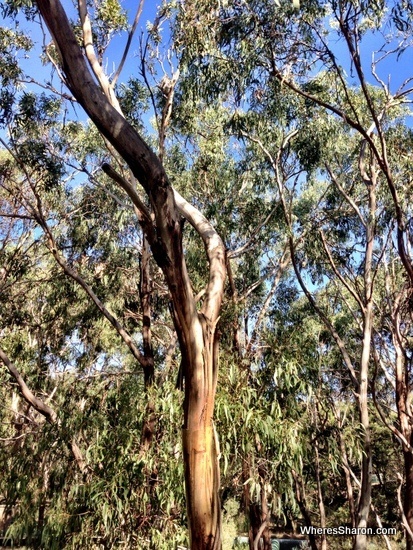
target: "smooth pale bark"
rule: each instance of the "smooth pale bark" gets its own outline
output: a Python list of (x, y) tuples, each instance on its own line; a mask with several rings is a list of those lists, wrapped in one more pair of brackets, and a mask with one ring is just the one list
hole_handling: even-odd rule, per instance
[(220, 517), (220, 503), (216, 496), (219, 490), (219, 474), (217, 461), (210, 458), (216, 455), (216, 448), (214, 428), (208, 427), (199, 430), (189, 429), (183, 429), (183, 447), (185, 466), (185, 481), (187, 500), (187, 510), (189, 521), (191, 525), (190, 536), (190, 549), (197, 549), (206, 548), (216, 550), (221, 549), (220, 534), (217, 530)]
[[(91, 73), (75, 37), (63, 7), (58, 0), (37, 0), (37, 6), (53, 38), (61, 59), (62, 69), (69, 89), (102, 134), (124, 160), (135, 177), (147, 192), (154, 218), (153, 222), (146, 217), (142, 224), (155, 260), (163, 272), (172, 298), (173, 318), (180, 344), (185, 381), (184, 420), (183, 440), (191, 550), (217, 550), (221, 548), (220, 533), (219, 471), (215, 441), (212, 435), (212, 420), (216, 387), (218, 362), (218, 342), (216, 328), (220, 310), (226, 273), (225, 250), (221, 240), (209, 222), (193, 207), (172, 189), (160, 160), (131, 125), (123, 117), (104, 94)], [(204, 242), (209, 264), (209, 277), (202, 309), (198, 314), (185, 261), (182, 241), (181, 212), (194, 226)], [(130, 189), (125, 189), (135, 205), (136, 200)]]
[[(368, 407), (368, 367), (370, 356), (372, 322), (372, 304), (369, 304), (366, 314), (364, 325), (363, 348), (360, 372), (359, 408), (360, 412), (360, 422), (364, 432), (363, 437), (363, 447), (361, 485), (358, 504), (357, 519), (357, 528), (362, 529), (367, 528), (371, 502), (372, 476), (372, 454)], [(367, 538), (366, 534), (357, 534), (355, 539), (354, 550), (364, 550), (367, 546)]]
[[(358, 504), (357, 517), (357, 528), (366, 530), (368, 524), (368, 520), (371, 504), (372, 478), (372, 451), (368, 404), (369, 378), (369, 369), (371, 352), (373, 323), (373, 256), (376, 227), (376, 196), (377, 172), (372, 162), (370, 169), (370, 175), (366, 173), (360, 160), (360, 170), (367, 187), (368, 195), (369, 218), (366, 224), (366, 240), (364, 264), (364, 300), (363, 323), (363, 340), (360, 367), (360, 379), (358, 396), (360, 416), (360, 422), (364, 432), (363, 437), (363, 450), (361, 474), (361, 485)], [(365, 534), (357, 533), (354, 542), (354, 550), (365, 550), (367, 546), (367, 538)], [(362, 149), (361, 160), (364, 154)]]
[[(402, 324), (400, 314), (401, 300), (408, 298), (408, 293), (401, 292), (396, 299), (393, 307), (392, 318), (392, 338), (396, 355), (396, 401), (400, 430), (404, 437), (406, 443), (402, 443), (402, 449), (404, 462), (405, 480), (405, 485), (403, 505), (403, 512), (408, 526), (411, 533), (413, 531), (413, 434), (411, 421), (412, 415), (409, 400), (409, 372), (406, 355), (403, 346), (403, 338), (400, 329)], [(413, 540), (406, 528), (406, 550), (413, 550)]]

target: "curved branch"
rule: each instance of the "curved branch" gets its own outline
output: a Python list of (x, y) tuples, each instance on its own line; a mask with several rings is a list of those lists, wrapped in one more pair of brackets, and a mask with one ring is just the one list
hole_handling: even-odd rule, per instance
[(18, 370), (3, 350), (0, 347), (0, 358), (8, 369), (10, 373), (16, 381), (25, 400), (37, 411), (45, 417), (50, 424), (54, 424), (57, 419), (57, 415), (55, 411), (41, 400), (34, 395), (25, 382)]
[(33, 215), (45, 233), (47, 240), (47, 245), (55, 260), (65, 274), (79, 284), (101, 312), (112, 325), (129, 348), (132, 354), (139, 363), (145, 369), (147, 366), (147, 358), (143, 356), (128, 333), (119, 322), (115, 316), (111, 314), (104, 304), (77, 271), (71, 268), (67, 263), (62, 255), (59, 251), (53, 235), (43, 213), (41, 201), (39, 196), (32, 185), (32, 190), (36, 198), (37, 204), (37, 209), (30, 205)]
[(226, 277), (226, 260), (225, 247), (221, 238), (211, 223), (206, 219), (204, 215), (179, 194), (180, 193), (173, 188), (175, 201), (178, 209), (181, 214), (194, 228), (197, 231), (204, 243), (209, 263), (209, 279), (206, 290), (204, 305), (202, 309), (204, 316), (212, 323), (216, 323), (221, 305), (225, 279)]
[(137, 210), (139, 221), (150, 234), (153, 232), (153, 224), (149, 210), (147, 208), (140, 198), (139, 195), (133, 185), (129, 182), (117, 172), (113, 168), (110, 164), (104, 163), (102, 166), (102, 170), (122, 188), (128, 195)]
[(273, 272), (275, 275), (270, 291), (269, 291), (255, 323), (251, 333), (251, 337), (250, 337), (246, 347), (246, 352), (250, 353), (256, 338), (258, 330), (262, 322), (269, 307), (271, 300), (275, 293), (277, 289), (282, 276), (290, 261), (289, 254), (287, 253), (288, 243), (284, 249), (283, 253), (280, 259), (275, 271)]
[(262, 535), (268, 523), (268, 520), (266, 516), (260, 527), (254, 540), (253, 546), (254, 550), (258, 550), (259, 548), (259, 543)]
[(125, 48), (118, 68), (112, 80), (111, 87), (113, 90), (121, 73), (129, 51), (133, 36), (134, 36), (135, 32), (143, 10), (144, 0), (140, 0), (131, 30), (130, 30)]
[(363, 227), (366, 227), (366, 222), (363, 217), (359, 208), (355, 202), (340, 184), (337, 178), (331, 169), (330, 165), (327, 163), (325, 163), (325, 167), (331, 179), (343, 197), (353, 209), (362, 223)]
[(231, 250), (227, 252), (228, 259), (234, 259), (240, 256), (251, 247), (258, 237), (258, 235), (262, 228), (266, 225), (278, 208), (278, 204), (276, 204), (264, 219), (255, 227), (245, 243), (235, 250)]
[(341, 274), (337, 268), (336, 263), (335, 263), (330, 250), (323, 231), (320, 229), (319, 231), (321, 238), (322, 243), (328, 259), (328, 261), (333, 271), (336, 276), (351, 295), (358, 304), (362, 312), (365, 313), (365, 306), (359, 295), (354, 290), (346, 280)]
[(410, 538), (413, 540), (413, 534), (412, 530), (411, 530), (407, 519), (404, 512), (404, 509), (402, 501), (401, 493), (403, 482), (403, 478), (399, 472), (398, 471), (397, 476), (397, 477), (400, 483), (399, 484), (397, 491), (398, 503), (402, 518), (402, 524)]
[(80, 19), (81, 19), (83, 39), (83, 43), (85, 51), (89, 64), (101, 87), (111, 104), (115, 107), (118, 112), (121, 112), (120, 106), (108, 79), (103, 70), (101, 65), (97, 59), (93, 43), (93, 35), (89, 16), (87, 10), (86, 0), (79, 0), (78, 3)]
[(349, 371), (356, 392), (358, 392), (360, 384), (357, 378), (356, 372), (353, 366), (345, 345), (343, 341), (335, 329), (333, 325), (322, 310), (317, 304), (313, 296), (308, 289), (303, 280), (296, 261), (295, 256), (294, 243), (290, 237), (290, 251), (293, 268), (300, 286), (307, 298), (309, 302), (326, 326), (336, 342), (345, 363)]
[[(20, 373), (3, 350), (0, 347), (0, 358), (8, 369), (10, 373), (16, 381), (20, 389), (22, 395), (26, 402), (34, 408), (38, 412), (45, 417), (48, 422), (53, 425), (57, 423), (57, 414), (54, 409), (53, 409), (40, 399), (36, 397), (28, 387)], [(81, 472), (84, 473), (88, 467), (79, 447), (74, 437), (69, 444), (69, 446), (72, 452), (76, 462)]]

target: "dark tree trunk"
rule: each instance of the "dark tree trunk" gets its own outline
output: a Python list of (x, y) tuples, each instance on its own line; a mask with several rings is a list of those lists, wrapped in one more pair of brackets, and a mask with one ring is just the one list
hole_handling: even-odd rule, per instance
[[(306, 526), (308, 527), (312, 527), (312, 522), (310, 513), (308, 509), (305, 496), (304, 489), (301, 478), (294, 470), (292, 473), (294, 479), (296, 496), (297, 501)], [(318, 550), (315, 536), (313, 533), (309, 533), (309, 539), (310, 545), (312, 550)]]
[[(408, 525), (413, 533), (413, 456), (412, 452), (409, 450), (403, 452), (404, 459), (405, 479), (404, 507), (404, 512)], [(406, 533), (406, 550), (413, 550), (413, 541), (409, 533)], [(413, 444), (412, 440), (410, 444)]]
[(148, 241), (144, 235), (143, 239), (140, 263), (140, 285), (139, 289), (141, 306), (143, 319), (142, 324), (143, 355), (145, 360), (144, 369), (144, 373), (145, 387), (147, 388), (154, 382), (154, 358), (151, 334), (151, 304), (152, 286), (150, 272), (150, 253)]

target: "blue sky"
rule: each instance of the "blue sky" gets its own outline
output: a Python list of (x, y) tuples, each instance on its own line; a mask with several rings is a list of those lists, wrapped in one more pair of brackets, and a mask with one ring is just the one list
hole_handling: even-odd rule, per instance
[[(38, 47), (41, 47), (43, 40), (43, 35), (40, 26), (36, 23), (26, 21), (25, 18), (20, 16), (19, 19), (21, 30), (28, 32), (33, 40), (37, 45), (25, 60), (22, 60), (22, 67), (27, 73), (39, 81), (50, 78), (50, 66), (43, 67), (39, 60), (39, 51)], [(127, 80), (129, 74), (137, 73), (137, 60), (136, 55), (139, 51), (139, 37), (145, 30), (148, 22), (152, 22), (156, 16), (158, 2), (154, 2), (150, 0), (144, 1), (144, 7), (129, 53), (128, 59), (123, 71), (120, 81)], [(107, 64), (108, 72), (110, 73), (114, 65), (117, 66), (122, 55), (127, 37), (125, 33), (121, 36), (116, 36), (107, 53)], [(132, 24), (138, 4), (137, 1), (129, 0), (121, 3), (128, 12), (129, 20)], [(70, 18), (75, 18), (76, 14), (73, 3), (68, 0), (63, 0), (62, 3), (67, 13)], [(46, 42), (50, 41), (49, 34)], [(1, 23), (7, 25), (7, 21)]]
[[(394, 93), (404, 80), (410, 76), (413, 59), (413, 50), (408, 48), (398, 60), (396, 55), (390, 56), (379, 65), (378, 72), (381, 79), (387, 84), (390, 76), (390, 89)], [(154, 21), (160, 1), (145, 0), (143, 11), (129, 54), (128, 60), (124, 68), (120, 81), (126, 81), (129, 75), (139, 76), (139, 61), (138, 57), (139, 51), (139, 38), (145, 30), (148, 22)], [(361, 52), (367, 78), (373, 84), (377, 85), (370, 72), (372, 52), (379, 49), (383, 43), (383, 36), (378, 33), (374, 35), (370, 33), (363, 38), (363, 46)], [(116, 37), (107, 52), (107, 70), (110, 74), (119, 63), (126, 41), (126, 35)], [(38, 51), (34, 50), (30, 55), (30, 59), (26, 60), (23, 64), (29, 74), (40, 80), (50, 78), (50, 72), (48, 67), (43, 67), (38, 60)], [(341, 65), (346, 69), (350, 82), (358, 83), (356, 78), (352, 79), (347, 48), (341, 42), (332, 40), (331, 45), (332, 49), (337, 56)], [(29, 30), (33, 39), (40, 44), (42, 43), (42, 34), (39, 26), (21, 19), (21, 29)], [(130, 23), (132, 22), (138, 5), (138, 0), (124, 0), (121, 5), (128, 11)], [(69, 16), (75, 17), (75, 9), (73, 3), (69, 0), (63, 0), (63, 4)]]

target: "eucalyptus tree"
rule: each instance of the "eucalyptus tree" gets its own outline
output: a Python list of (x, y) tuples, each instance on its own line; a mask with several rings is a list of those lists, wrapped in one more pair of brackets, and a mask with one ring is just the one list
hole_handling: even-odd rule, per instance
[[(24, 96), (17, 112), (18, 125), (8, 125), (11, 149), (2, 152), (1, 165), (2, 269), (1, 358), (12, 377), (12, 385), (2, 370), (2, 403), (2, 470), (1, 495), (12, 518), (6, 536), (11, 540), (62, 548), (70, 536), (73, 543), (89, 548), (98, 540), (110, 546), (121, 540), (135, 547), (146, 547), (148, 535), (161, 547), (163, 543), (156, 535), (162, 520), (164, 535), (183, 543), (186, 535), (172, 520), (164, 508), (175, 506), (175, 516), (180, 517), (182, 505), (178, 490), (173, 497), (164, 491), (169, 484), (159, 485), (148, 494), (148, 481), (156, 468), (169, 463), (175, 442), (161, 445), (170, 430), (158, 427), (157, 459), (146, 444), (147, 431), (143, 398), (136, 407), (136, 394), (144, 394), (143, 381), (133, 356), (108, 328), (84, 287), (91, 289), (132, 335), (142, 323), (135, 297), (141, 281), (132, 252), (139, 248), (132, 209), (120, 208), (114, 213), (113, 209), (119, 199), (106, 181), (106, 189), (86, 186), (73, 188), (68, 164), (64, 182), (58, 169), (53, 171), (57, 148), (68, 141), (73, 149), (86, 142), (78, 124), (74, 140), (72, 124), (53, 140), (56, 126), (50, 116), (46, 128), (37, 117), (36, 101), (43, 102), (33, 96)], [(176, 399), (166, 383), (162, 393), (171, 399), (171, 410)], [(86, 129), (89, 146), (96, 156), (99, 149)], [(166, 414), (166, 398), (157, 405), (158, 415)], [(131, 454), (115, 452), (120, 442)], [(23, 159), (39, 159), (43, 161), (21, 164)], [(113, 429), (118, 424), (117, 438), (113, 439)], [(36, 131), (50, 139), (39, 140)], [(55, 254), (50, 248), (50, 240), (56, 246)], [(60, 253), (60, 263), (52, 260)], [(88, 521), (82, 521), (87, 508)], [(77, 277), (66, 277), (68, 271)], [(132, 515), (129, 506), (136, 506)]]
[[(379, 30), (390, 21), (384, 18), (385, 12), (375, 3), (359, 4), (332, 4), (332, 17), (338, 28), (338, 33), (348, 48), (348, 56), (358, 77), (360, 91), (356, 96), (355, 89), (346, 82), (343, 71), (326, 38), (318, 32), (319, 50), (313, 58), (328, 68), (330, 75), (322, 72), (303, 85), (293, 72), (286, 77), (281, 73), (275, 55), (272, 61), (274, 75), (305, 100), (344, 121), (352, 130), (360, 143), (355, 149), (358, 155), (356, 177), (364, 183), (367, 193), (366, 201), (367, 211), (360, 201), (361, 195), (355, 196), (356, 183), (348, 188), (348, 169), (338, 171), (347, 172), (346, 185), (342, 184), (328, 161), (324, 163), (328, 175), (344, 199), (358, 216), (364, 228), (365, 263), (362, 271), (364, 280), (362, 293), (355, 279), (345, 277), (334, 259), (326, 239), (320, 234), (327, 259), (337, 280), (343, 284), (358, 303), (362, 312), (363, 349), (360, 362), (359, 397), (361, 423), (365, 428), (365, 455), (358, 509), (358, 526), (366, 526), (369, 511), (371, 487), (371, 466), (367, 458), (372, 452), (368, 434), (368, 418), (369, 370), (373, 362), (378, 360), (374, 342), (374, 333), (382, 334), (385, 329), (375, 319), (376, 283), (383, 256), (391, 247), (391, 236), (394, 223), (396, 227), (398, 253), (408, 280), (401, 285), (411, 288), (411, 258), (407, 250), (408, 232), (406, 222), (410, 214), (405, 190), (406, 181), (400, 175), (400, 162), (392, 162), (391, 147), (399, 148), (394, 143), (392, 137), (400, 123), (400, 106), (407, 105), (411, 94), (407, 79), (400, 88), (392, 92), (379, 75), (382, 66), (374, 61), (370, 68), (363, 67), (361, 56), (362, 41), (369, 28)], [(405, 460), (405, 499), (403, 512), (407, 519), (410, 515), (410, 499), (411, 454), (402, 443)], [(399, 366), (396, 370), (396, 399), (400, 425), (404, 425), (405, 417), (400, 403), (401, 387), (405, 386), (406, 369)], [(384, 46), (382, 60), (395, 53), (390, 39)], [(329, 87), (327, 83), (332, 73), (335, 78), (335, 93), (331, 89), (326, 97), (325, 92)], [(362, 536), (356, 536), (355, 548), (363, 547), (366, 543)], [(406, 527), (407, 545), (411, 547), (411, 526)], [(373, 87), (368, 82), (366, 76), (369, 70), (377, 85)], [(320, 157), (325, 159), (324, 151), (320, 151)], [(404, 433), (401, 440), (407, 441)]]
[[(232, 446), (241, 445), (241, 461), (251, 461), (242, 482), (255, 481), (253, 493), (260, 494), (261, 509), (253, 538), (268, 527), (268, 504), (275, 506), (269, 487), (279, 474), (278, 489), (291, 504), (295, 498), (286, 486), (296, 484), (295, 502), (309, 518), (314, 507), (305, 502), (302, 459), (308, 440), (318, 441), (323, 410), (297, 403), (297, 395), (310, 391), (311, 383), (303, 385), (294, 369), (297, 361), (305, 373), (303, 356), (286, 361), (288, 348), (279, 352), (270, 334), (271, 320), (289, 299), (282, 282), (291, 262), (298, 282), (328, 332), (313, 348), (307, 341), (309, 359), (325, 352), (323, 340), (338, 348), (337, 379), (347, 370), (339, 383), (352, 399), (349, 386), (355, 391), (363, 429), (360, 436), (364, 446), (357, 526), (366, 526), (369, 513), (374, 442), (370, 437), (369, 395), (374, 382), (376, 404), (389, 394), (381, 388), (384, 377), (371, 377), (371, 364), (392, 380), (391, 356), (397, 354), (396, 393), (400, 427), (390, 427), (402, 441), (406, 467), (405, 525), (411, 524), (411, 442), (408, 381), (410, 367), (408, 302), (410, 294), (411, 267), (408, 251), (409, 146), (410, 133), (399, 117), (411, 91), (407, 85), (393, 94), (372, 66), (380, 90), (367, 82), (358, 50), (362, 37), (383, 24), (381, 6), (370, 2), (306, 2), (298, 14), (289, 3), (279, 7), (275, 2), (223, 3), (211, 10), (211, 2), (164, 4), (151, 30), (156, 47), (140, 60), (140, 78), (119, 86), (119, 79), (142, 6), (140, 2), (120, 65), (110, 77), (104, 71), (110, 36), (126, 28), (127, 18), (116, 2), (93, 7), (79, 1), (77, 23), (73, 28), (59, 1), (39, 0), (36, 5), (54, 40), (44, 47), (44, 55), (66, 87), (63, 92), (48, 82), (43, 111), (46, 126), (54, 119), (55, 130), (29, 142), (22, 134), (14, 162), (29, 176), (12, 200), (45, 232), (43, 251), (49, 250), (60, 269), (83, 290), (94, 305), (108, 319), (150, 380), (153, 370), (149, 269), (156, 284), (160, 268), (169, 288), (156, 297), (163, 309), (168, 301), (180, 346), (184, 418), (183, 442), (191, 548), (220, 548), (220, 508), (216, 434), (212, 422), (217, 377), (218, 339), (222, 332), (226, 364), (242, 372), (242, 404), (220, 402), (221, 423), (229, 429), (233, 417), (246, 424), (243, 438), (229, 432), (224, 460), (230, 461)], [(168, 61), (180, 67), (151, 85), (162, 17), (171, 17), (175, 51)], [(72, 191), (70, 211), (65, 213), (66, 199), (48, 191), (72, 164), (105, 187)], [(130, 220), (118, 239), (138, 239), (138, 253), (110, 250), (110, 237), (123, 220), (111, 214), (117, 206), (129, 219), (135, 215), (146, 237), (143, 241)], [(11, 48), (8, 63), (0, 66), (5, 86), (2, 95), (5, 121), (20, 93), (14, 84), (19, 68)], [(350, 86), (328, 39), (338, 25), (338, 36), (347, 44), (360, 86)], [(289, 417), (304, 411), (315, 433), (300, 433), (301, 449), (284, 449), (285, 427), (294, 432)], [(54, 98), (80, 103), (98, 130), (70, 121), (74, 114), (69, 106), (61, 125)], [(145, 136), (139, 111), (149, 98), (155, 110), (158, 140)], [(322, 517), (322, 487), (320, 471), (324, 450), (314, 446), (311, 493), (317, 494)], [(23, 93), (19, 102), (20, 128), (28, 134), (37, 99)], [(341, 410), (336, 415), (351, 515), (351, 460), (346, 459)], [(393, 227), (397, 228), (397, 252), (408, 280), (402, 292), (393, 273), (396, 268), (391, 240)], [(102, 358), (98, 317), (94, 308), (92, 328), (78, 320)], [(138, 543), (126, 533), (145, 522), (147, 508), (119, 534), (120, 540)], [(410, 22), (398, 4), (390, 15), (403, 33)], [(130, 511), (112, 517), (101, 508), (102, 528), (122, 522)], [(271, 469), (268, 464), (270, 454), (283, 454), (291, 461)], [(140, 481), (141, 462), (132, 460), (126, 469)], [(192, 237), (200, 236), (207, 253), (202, 262)], [(143, 327), (142, 352), (132, 336), (138, 325)], [(120, 399), (111, 382), (102, 402)], [(227, 267), (229, 272), (228, 304), (221, 308)], [(134, 255), (140, 256), (140, 285), (135, 284)], [(93, 440), (97, 465), (102, 448), (89, 430), (87, 435)], [(108, 434), (111, 422), (97, 414), (96, 420)], [(89, 163), (102, 162), (106, 176), (94, 172)], [(254, 396), (261, 396), (266, 387), (266, 403), (254, 408)], [(15, 43), (27, 49), (30, 42), (17, 32)], [(134, 294), (142, 301), (142, 320), (136, 312)], [(173, 189), (194, 197), (196, 208)], [(121, 507), (118, 493), (114, 488), (110, 502)], [(286, 400), (284, 424), (276, 417)], [(36, 9), (24, 7), (27, 16), (37, 18)], [(148, 263), (148, 242), (157, 266)], [(139, 391), (134, 385), (124, 410)], [(179, 505), (171, 504), (172, 516), (180, 516)], [(355, 546), (362, 549), (366, 540), (357, 536)], [(133, 433), (127, 444), (137, 449)], [(236, 391), (238, 382), (232, 375), (229, 380)], [(155, 493), (159, 487), (154, 477), (150, 479)], [(261, 441), (250, 443), (254, 430)], [(387, 349), (387, 363), (378, 352)], [(279, 374), (276, 384), (270, 380), (275, 371)], [(94, 529), (93, 521), (87, 524), (88, 534)], [(382, 318), (376, 314), (381, 299)], [(10, 14), (14, 4), (4, 4)], [(396, 158), (405, 159), (397, 169)], [(141, 183), (147, 198), (137, 189)], [(84, 131), (84, 140), (74, 139)], [(99, 213), (93, 211), (99, 199)]]
[[(410, 78), (393, 90), (382, 75), (383, 63), (409, 49), (410, 7), (398, 2), (390, 9), (380, 2), (310, 2), (302, 6), (299, 15), (288, 8), (277, 10), (272, 2), (259, 2), (221, 6), (217, 12), (210, 12), (207, 0), (198, 10), (182, 9), (177, 13), (175, 30), (188, 80), (188, 89), (192, 86), (203, 96), (211, 99), (228, 94), (240, 134), (254, 145), (255, 156), (261, 154), (272, 169), (279, 188), (279, 195), (290, 236), (290, 251), (299, 284), (329, 330), (341, 353), (357, 396), (364, 441), (363, 465), (359, 495), (357, 527), (367, 527), (371, 498), (372, 449), (369, 412), (371, 366), (378, 362), (375, 335), (386, 330), (375, 317), (375, 305), (380, 287), (377, 282), (384, 255), (390, 250), (394, 223), (398, 255), (403, 267), (407, 294), (412, 282), (412, 262), (409, 253), (409, 177), (392, 157), (391, 148), (399, 149), (393, 138), (411, 98)], [(359, 325), (359, 358), (355, 357), (332, 320), (318, 304), (305, 281), (305, 273), (313, 277), (313, 284), (323, 285), (323, 277), (331, 277), (339, 287), (341, 306), (354, 313)], [(392, 331), (399, 332), (393, 352), (400, 357), (397, 369), (396, 399), (400, 426), (407, 426), (405, 419), (409, 353), (400, 349), (400, 323), (408, 327), (410, 322), (396, 321), (393, 313)], [(379, 43), (380, 52), (367, 67), (363, 64), (362, 49), (365, 40), (378, 39), (386, 25), (393, 26), (394, 32)], [(407, 523), (410, 515), (410, 430), (402, 435), (406, 485), (404, 511)], [(281, 161), (290, 154), (307, 173), (307, 184), (297, 178), (297, 170), (287, 173)], [(355, 548), (365, 548), (367, 538), (361, 533), (355, 537)], [(335, 40), (345, 46), (347, 54), (335, 53)], [(279, 133), (267, 131), (263, 119), (271, 122)], [(345, 70), (354, 72), (356, 84), (350, 83)], [(261, 117), (261, 124), (250, 124), (254, 114)], [(280, 112), (284, 113), (284, 126), (280, 127)], [(409, 546), (411, 528), (406, 526)]]
[[(106, 173), (128, 194), (155, 259), (165, 276), (172, 302), (172, 314), (180, 345), (185, 383), (183, 438), (186, 487), (191, 546), (195, 548), (220, 548), (219, 470), (217, 461), (216, 444), (212, 422), (217, 376), (218, 343), (216, 330), (222, 298), (226, 270), (224, 246), (216, 231), (203, 215), (172, 188), (160, 159), (153, 152), (138, 132), (124, 117), (114, 90), (116, 78), (110, 82), (103, 70), (103, 61), (96, 52), (93, 43), (91, 22), (84, 2), (79, 3), (80, 32), (83, 40), (83, 51), (80, 46), (65, 11), (59, 2), (41, 2), (35, 5), (49, 29), (57, 52), (57, 58), (52, 59), (66, 86), (86, 112), (103, 136), (130, 171), (131, 180), (122, 176), (108, 164), (104, 166)], [(209, 264), (209, 272), (202, 307), (198, 310), (186, 265), (182, 239), (182, 215), (194, 226), (204, 243)], [(104, 25), (95, 35), (99, 46), (104, 49), (108, 36)], [(135, 187), (135, 179), (142, 185), (148, 197), (149, 205), (144, 204)], [(64, 263), (57, 256), (57, 248), (49, 242), (58, 263)], [(94, 21), (97, 26), (101, 18), (98, 9)]]

